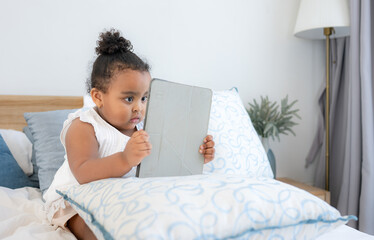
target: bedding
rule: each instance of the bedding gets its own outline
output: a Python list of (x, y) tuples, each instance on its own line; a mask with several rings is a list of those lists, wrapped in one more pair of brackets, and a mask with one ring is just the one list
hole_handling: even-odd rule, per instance
[(46, 216), (43, 207), (44, 202), (42, 201), (41, 192), (38, 188), (26, 187), (12, 190), (4, 187), (0, 187), (0, 239), (12, 239), (16, 240), (23, 239), (27, 240), (31, 239), (54, 240), (71, 240), (76, 239), (72, 233), (63, 229), (54, 227), (48, 224)]
[(209, 175), (196, 175), (183, 177), (108, 179), (71, 187), (66, 190), (58, 191), (85, 220), (99, 239), (246, 239), (272, 239), (276, 237), (283, 239), (312, 239), (356, 217), (350, 216), (341, 216), (339, 212), (324, 201), (302, 190), (275, 180), (271, 178), (254, 178), (223, 174), (213, 174)]
[(39, 188), (40, 188), (39, 184), (38, 171), (38, 167), (36, 163), (36, 159), (34, 139), (31, 132), (30, 128), (27, 126), (26, 125), (23, 129), (23, 131), (31, 143), (32, 145), (32, 154), (31, 161), (33, 168), (33, 173), (29, 178), (32, 183), (33, 181), (34, 187)]
[[(298, 239), (303, 236), (307, 239), (312, 239), (315, 235), (323, 237), (325, 232), (334, 236), (334, 229), (356, 217), (350, 216), (341, 216), (338, 211), (319, 199), (308, 193), (273, 179), (272, 172), (262, 148), (252, 129), (250, 119), (243, 115), (243, 107), (238, 93), (234, 90), (215, 92), (217, 106), (213, 109), (216, 119), (211, 121), (211, 132), (218, 139), (217, 146), (221, 152), (217, 155), (221, 160), (203, 170), (205, 174), (179, 178), (157, 178), (139, 179), (135, 178), (119, 179), (107, 179), (65, 189), (59, 189), (59, 193), (65, 197), (86, 221), (98, 236), (106, 239), (122, 237), (123, 229), (126, 225), (125, 236), (132, 234), (132, 239), (142, 238), (146, 236), (154, 237), (159, 233), (167, 239), (175, 238), (188, 239), (192, 236), (200, 236), (200, 238), (222, 238), (226, 236), (237, 239), (273, 238)], [(49, 225), (43, 203), (42, 192), (39, 188), (25, 187), (13, 189), (0, 186), (0, 239), (76, 239), (69, 231)], [(47, 121), (43, 118), (35, 120), (42, 115), (36, 113), (27, 120), (28, 126), (23, 130), (33, 144), (36, 161), (30, 159), (34, 169), (32, 177), (38, 169), (44, 169), (39, 165), (55, 155), (56, 147), (43, 148), (43, 144), (53, 146), (52, 142), (59, 141), (59, 123), (64, 121), (58, 111), (59, 119)], [(236, 121), (235, 127), (229, 129), (222, 126), (229, 116), (231, 121)], [(40, 180), (44, 187), (50, 186), (43, 176)], [(232, 139), (226, 139), (228, 131), (234, 133)], [(249, 132), (243, 132), (242, 124), (248, 127)], [(38, 154), (45, 157), (44, 161), (38, 161)], [(58, 167), (54, 161), (50, 166), (57, 170)], [(246, 146), (252, 151), (245, 151)], [(82, 106), (74, 105), (74, 109)], [(40, 104), (45, 105), (45, 99)], [(42, 135), (42, 129), (47, 132)]]
[(331, 231), (326, 233), (317, 238), (317, 240), (334, 240), (332, 239), (341, 240), (374, 240), (374, 236), (361, 232), (353, 228), (346, 225), (342, 225)]
[(12, 155), (17, 162), (20, 167), (27, 176), (28, 176), (32, 175), (33, 171), (33, 165), (31, 164), (32, 152), (32, 144), (24, 133), (19, 131), (8, 129), (0, 129), (0, 134), (7, 145)]
[(38, 177), (41, 191), (44, 193), (50, 185), (57, 170), (62, 164), (64, 160), (65, 151), (60, 141), (60, 133), (64, 122), (67, 118), (68, 114), (78, 110), (76, 109), (69, 109), (65, 110), (61, 110), (41, 112), (30, 112), (24, 113), (24, 116), (34, 141), (35, 154), (38, 171)]
[[(30, 132), (23, 115), (26, 112), (43, 112), (51, 110), (55, 110), (81, 108), (83, 104), (83, 97), (47, 96), (29, 96), (7, 95), (0, 95), (0, 136), (6, 137), (0, 140), (0, 186), (3, 186), (8, 183), (7, 187), (0, 187), (0, 235), (0, 239), (76, 239), (69, 231), (51, 226), (48, 222), (44, 210), (44, 204), (39, 186), (39, 181), (37, 176), (38, 168), (35, 157), (34, 144), (32, 133)], [(49, 124), (45, 120), (38, 124)]]
[[(41, 240), (60, 239), (76, 239), (69, 231), (53, 227), (46, 222), (46, 215), (43, 209), (43, 203), (40, 189), (27, 187), (16, 189), (11, 189), (3, 187), (0, 187), (0, 215), (0, 239), (4, 239), (8, 240), (15, 239), (37, 239)], [(316, 240), (350, 240), (354, 239), (361, 240), (373, 240), (374, 236), (369, 235), (358, 231), (345, 225), (342, 225), (316, 238)], [(185, 189), (186, 192), (189, 189)]]
[(9, 148), (1, 133), (0, 136), (0, 186), (2, 186), (14, 189), (14, 188), (18, 188), (26, 186), (31, 186), (35, 187), (36, 185), (32, 182), (30, 180), (19, 165)]
[(237, 89), (233, 89), (221, 91), (213, 91), (212, 103), (208, 130), (208, 134), (212, 135), (215, 142), (215, 159), (204, 166), (204, 173), (214, 173), (233, 174), (245, 176), (253, 176), (274, 177), (271, 167), (264, 149), (250, 119), (248, 114), (243, 105)]

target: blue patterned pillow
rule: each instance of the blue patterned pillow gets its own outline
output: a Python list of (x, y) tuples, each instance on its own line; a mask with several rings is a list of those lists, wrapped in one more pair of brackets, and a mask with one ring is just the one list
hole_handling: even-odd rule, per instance
[(204, 165), (204, 173), (216, 173), (233, 174), (247, 176), (256, 176), (273, 178), (273, 174), (267, 156), (259, 138), (245, 109), (236, 88), (231, 90), (219, 91), (213, 92), (212, 104), (211, 109), (208, 134), (212, 135), (215, 142), (215, 159), (209, 163)]
[(356, 217), (350, 216), (342, 217), (338, 211), (319, 198), (302, 190), (270, 178), (256, 178), (242, 177), (224, 174), (211, 174), (209, 175), (196, 175), (183, 177), (145, 178), (125, 178), (100, 180), (83, 185), (79, 185), (57, 192), (64, 197), (83, 218), (99, 239), (312, 239)]

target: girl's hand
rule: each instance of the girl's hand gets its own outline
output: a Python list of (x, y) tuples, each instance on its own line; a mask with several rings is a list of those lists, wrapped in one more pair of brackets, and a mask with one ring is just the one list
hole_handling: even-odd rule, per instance
[(215, 142), (214, 144), (213, 137), (210, 135), (206, 136), (203, 141), (205, 143), (200, 146), (199, 152), (204, 155), (204, 164), (205, 164), (213, 160), (214, 159), (215, 147), (214, 149)]
[(132, 167), (137, 166), (144, 158), (150, 154), (152, 147), (152, 146), (149, 142), (149, 137), (147, 133), (143, 130), (139, 130), (139, 131), (134, 132), (127, 144), (123, 153), (124, 157), (128, 164)]

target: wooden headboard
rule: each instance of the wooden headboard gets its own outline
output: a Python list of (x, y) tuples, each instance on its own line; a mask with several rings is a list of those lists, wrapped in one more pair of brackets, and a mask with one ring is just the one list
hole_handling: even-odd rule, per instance
[(23, 114), (26, 112), (37, 112), (57, 110), (68, 109), (72, 109), (79, 108), (83, 107), (83, 96), (42, 96), (20, 95), (0, 95), (0, 129), (13, 129), (22, 131), (23, 127), (27, 125), (26, 124)]

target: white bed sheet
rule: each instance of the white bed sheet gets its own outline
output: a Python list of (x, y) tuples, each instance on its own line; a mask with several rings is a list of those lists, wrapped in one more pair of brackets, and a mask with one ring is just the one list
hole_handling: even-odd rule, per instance
[(326, 233), (316, 239), (317, 240), (329, 240), (333, 239), (340, 240), (374, 240), (374, 236), (369, 235), (365, 233), (359, 231), (346, 225), (343, 225), (338, 227), (332, 231)]
[[(63, 229), (54, 227), (48, 224), (45, 211), (43, 209), (43, 202), (41, 198), (41, 193), (39, 189), (28, 187), (13, 190), (8, 188), (0, 187), (0, 239), (36, 239), (45, 240), (43, 239), (65, 240), (76, 239), (71, 233)], [(339, 240), (374, 240), (374, 236), (363, 233), (345, 225), (343, 225), (317, 238), (317, 240), (330, 240), (334, 239)]]
[(5, 187), (0, 187), (0, 239), (18, 239), (31, 239), (50, 240), (52, 239), (57, 240), (61, 239), (67, 240), (72, 239), (76, 239), (73, 234), (68, 231), (49, 225), (47, 220), (45, 211), (43, 209), (43, 203), (40, 190), (35, 188), (27, 187), (13, 190)]

